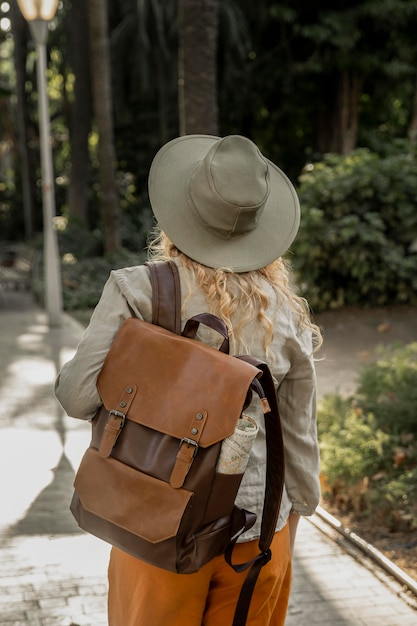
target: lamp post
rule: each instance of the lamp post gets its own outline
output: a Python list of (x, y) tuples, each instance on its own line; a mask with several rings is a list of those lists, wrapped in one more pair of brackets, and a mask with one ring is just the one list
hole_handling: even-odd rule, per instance
[(49, 105), (46, 80), (47, 63), (46, 58), (46, 44), (48, 32), (48, 23), (54, 17), (59, 0), (17, 0), (18, 4), (23, 16), (27, 20), (36, 46), (37, 60), (38, 103), (42, 182), (43, 214), (44, 248), (44, 284), (45, 303), (50, 326), (60, 326), (62, 321), (62, 289), (57, 236), (53, 221), (55, 210), (54, 180), (50, 134), (50, 128)]

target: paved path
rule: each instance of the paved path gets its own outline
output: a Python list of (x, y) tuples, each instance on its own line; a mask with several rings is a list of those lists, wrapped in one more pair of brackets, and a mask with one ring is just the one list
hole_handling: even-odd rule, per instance
[[(81, 532), (68, 511), (74, 471), (89, 440), (89, 425), (69, 419), (61, 411), (52, 394), (52, 384), (61, 366), (73, 354), (81, 334), (80, 326), (67, 316), (61, 329), (48, 329), (45, 313), (35, 305), (28, 293), (4, 293), (0, 301), (0, 541), (0, 626), (106, 626), (106, 568), (109, 550), (106, 544)], [(294, 584), (287, 626), (300, 626), (318, 624), (325, 626), (397, 626), (417, 625), (417, 612), (401, 599), (399, 586), (378, 579), (312, 524), (303, 519), (296, 548)], [(322, 374), (318, 365), (319, 391), (327, 386), (329, 373), (335, 372), (337, 335), (345, 336), (346, 328), (341, 327), (328, 332), (327, 358), (331, 360), (330, 369)], [(340, 386), (353, 384), (352, 361), (345, 367)]]

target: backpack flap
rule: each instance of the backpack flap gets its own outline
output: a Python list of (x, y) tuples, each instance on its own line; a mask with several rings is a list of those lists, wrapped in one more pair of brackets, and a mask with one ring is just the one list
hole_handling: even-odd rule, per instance
[(177, 335), (160, 327), (135, 318), (130, 318), (125, 321), (114, 339), (98, 379), (97, 386), (106, 410), (124, 411), (119, 400), (126, 388), (137, 389), (126, 416), (130, 420), (181, 440), (185, 439), (189, 444), (195, 442), (199, 446), (208, 447), (232, 434), (245, 402), (248, 388), (253, 379), (261, 375), (261, 371), (253, 365), (223, 353), (195, 340)]

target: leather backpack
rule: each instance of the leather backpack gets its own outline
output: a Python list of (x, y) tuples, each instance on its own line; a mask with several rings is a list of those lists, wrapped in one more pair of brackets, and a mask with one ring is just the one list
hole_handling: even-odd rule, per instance
[[(148, 263), (153, 291), (153, 324), (134, 318), (127, 319), (120, 328), (106, 357), (97, 385), (103, 403), (92, 422), (92, 439), (76, 475), (71, 510), (81, 528), (136, 557), (163, 569), (184, 574), (193, 573), (213, 558), (224, 553), (228, 563), (238, 572), (248, 570), (236, 611), (233, 626), (245, 625), (253, 589), (261, 567), (271, 559), (270, 546), (276, 527), (284, 482), (284, 452), (275, 389), (267, 364), (247, 356), (237, 357), (228, 354), (228, 330), (220, 319), (206, 312), (189, 319), (181, 333), (179, 272), (173, 262)], [(232, 551), (238, 537), (255, 523), (256, 515), (235, 506), (235, 500), (243, 474), (217, 472), (219, 457), (224, 440), (232, 435), (243, 410), (250, 403), (253, 391), (258, 393), (265, 413), (267, 468), (265, 496), (258, 556), (248, 563), (236, 564), (232, 563)], [(224, 340), (219, 351), (195, 339), (199, 324), (204, 324), (220, 333)]]

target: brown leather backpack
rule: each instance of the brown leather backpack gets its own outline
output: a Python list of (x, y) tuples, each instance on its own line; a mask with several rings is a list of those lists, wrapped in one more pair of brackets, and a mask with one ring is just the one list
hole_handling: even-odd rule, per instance
[[(273, 380), (266, 364), (248, 357), (233, 357), (228, 354), (228, 332), (223, 322), (214, 316), (205, 313), (190, 319), (180, 333), (180, 295), (177, 269), (174, 263), (149, 263), (153, 293), (153, 324), (134, 318), (127, 319), (118, 332), (109, 351), (98, 380), (98, 387), (103, 404), (92, 422), (92, 441), (82, 460), (76, 478), (71, 510), (81, 528), (140, 559), (167, 570), (184, 574), (195, 572), (213, 558), (224, 552), (228, 563), (237, 571), (249, 570), (235, 615), (234, 626), (245, 624), (252, 591), (261, 567), (270, 559), (270, 546), (276, 527), (284, 480), (284, 459), (281, 429)], [(223, 440), (232, 434), (243, 410), (250, 402), (252, 391), (258, 392), (266, 412), (267, 469), (265, 499), (258, 556), (250, 563), (232, 564), (232, 551), (237, 538), (254, 524), (256, 516), (235, 506), (234, 502), (243, 474), (220, 474), (215, 470)], [(223, 335), (222, 349), (216, 350), (195, 339), (199, 324), (206, 324)]]

